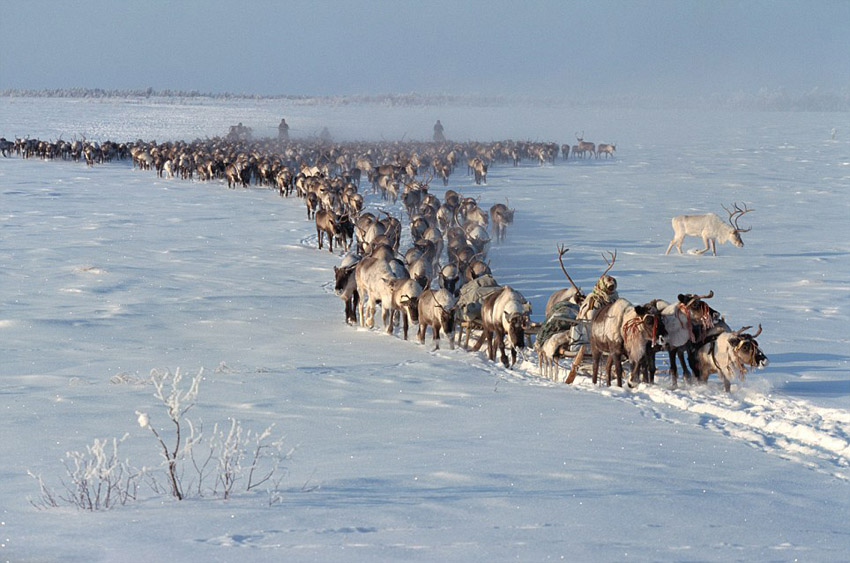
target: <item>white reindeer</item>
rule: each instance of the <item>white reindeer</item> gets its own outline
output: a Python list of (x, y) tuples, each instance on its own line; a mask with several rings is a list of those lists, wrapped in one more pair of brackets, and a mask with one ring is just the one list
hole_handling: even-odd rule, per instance
[(696, 250), (699, 255), (711, 250), (716, 257), (716, 242), (724, 243), (729, 242), (737, 247), (743, 247), (745, 243), (741, 240), (740, 233), (749, 232), (752, 228), (744, 229), (739, 227), (737, 221), (744, 214), (754, 210), (745, 205), (743, 210), (735, 203), (733, 212), (723, 206), (729, 215), (729, 221), (727, 225), (718, 215), (711, 213), (700, 215), (680, 215), (673, 218), (672, 223), (674, 235), (664, 255), (669, 254), (674, 244), (681, 255), (684, 236), (698, 236), (702, 238), (704, 245), (704, 249)]

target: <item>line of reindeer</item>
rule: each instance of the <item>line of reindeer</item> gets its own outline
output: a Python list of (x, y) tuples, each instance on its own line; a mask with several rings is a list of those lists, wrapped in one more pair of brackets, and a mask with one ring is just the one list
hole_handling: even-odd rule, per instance
[[(382, 310), (383, 327), (391, 334), (399, 317), (405, 340), (412, 324), (418, 323), (418, 340), (424, 343), (426, 330), (430, 326), (436, 347), (444, 331), (451, 346), (473, 330), (481, 332), (473, 351), (486, 344), (488, 357), (494, 362), (497, 350), (505, 367), (512, 367), (524, 347), (531, 324), (529, 303), (516, 289), (496, 283), (486, 258), (491, 241), (487, 228), (492, 223), (497, 243), (504, 241), (515, 212), (506, 204), (496, 203), (486, 212), (478, 200), (447, 189), (442, 202), (429, 190), (436, 173), (447, 184), (448, 173), (439, 169), (443, 162), (452, 169), (464, 155), (477, 182), (486, 181), (487, 162), (503, 160), (495, 155), (515, 155), (521, 145), (524, 154), (553, 155), (552, 143), (526, 144), (511, 142), (453, 144), (415, 143), (348, 144), (286, 143), (263, 140), (248, 143), (217, 138), (190, 142), (162, 143), (138, 141), (130, 143), (76, 141), (45, 150), (53, 144), (31, 139), (10, 142), (0, 139), (3, 155), (17, 150), (22, 157), (83, 159), (90, 165), (131, 157), (134, 168), (155, 170), (158, 176), (205, 180), (226, 180), (229, 187), (256, 185), (276, 188), (282, 196), (296, 195), (305, 201), (308, 219), (315, 221), (320, 250), (326, 236), (331, 253), (334, 242), (346, 252), (356, 243), (356, 252), (347, 253), (335, 271), (335, 289), (345, 303), (345, 321), (372, 328), (378, 305)], [(624, 358), (631, 364), (629, 385), (654, 382), (656, 351), (668, 350), (672, 385), (677, 386), (677, 357), (686, 377), (703, 381), (716, 372), (728, 392), (733, 378), (743, 376), (747, 369), (768, 364), (755, 339), (761, 333), (746, 334), (747, 327), (732, 332), (721, 316), (704, 302), (713, 295), (680, 294), (672, 304), (658, 299), (638, 306), (616, 296), (617, 281), (608, 274), (617, 259), (612, 253), (606, 269), (587, 296), (572, 280), (563, 263), (564, 247), (558, 247), (558, 261), (571, 286), (552, 293), (534, 345), (542, 376), (559, 378), (559, 360), (577, 350), (573, 363), (577, 367), (588, 347), (592, 355), (592, 381), (596, 385), (601, 357), (606, 356), (607, 385), (611, 384), (613, 370), (622, 386)], [(741, 247), (737, 218), (752, 210), (735, 206), (730, 213), (730, 226), (720, 234), (709, 215), (674, 217), (675, 243), (678, 249), (685, 234), (700, 236), (699, 225), (708, 222), (714, 228), (703, 252), (723, 237)], [(359, 188), (363, 170), (370, 182), (372, 193), (387, 202), (401, 200), (413, 243), (401, 254), (402, 221), (388, 213), (364, 211), (365, 199)], [(429, 170), (427, 180), (419, 176), (420, 167)]]

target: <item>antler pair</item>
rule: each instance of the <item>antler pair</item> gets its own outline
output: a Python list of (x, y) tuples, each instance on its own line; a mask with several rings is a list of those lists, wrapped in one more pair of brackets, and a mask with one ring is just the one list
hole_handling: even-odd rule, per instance
[[(574, 289), (581, 295), (583, 295), (582, 291), (572, 279), (564, 266), (562, 258), (565, 253), (570, 250), (560, 243), (557, 247), (560, 267)], [(604, 253), (602, 255), (608, 265), (608, 266), (600, 276), (600, 279), (606, 275), (613, 267), (615, 263), (617, 255), (616, 249), (614, 252), (609, 252), (610, 260)]]
[(748, 232), (753, 228), (743, 229), (738, 226), (738, 219), (745, 214), (755, 210), (749, 208), (744, 203), (744, 209), (741, 209), (737, 203), (733, 203), (733, 207), (734, 211), (730, 210), (724, 205), (722, 205), (729, 215), (729, 222), (736, 232)]
[[(745, 326), (740, 329), (734, 333), (737, 336), (739, 336), (746, 331), (752, 328), (752, 326)], [(757, 332), (751, 336), (754, 338), (758, 337), (761, 334), (762, 330), (762, 325), (760, 324), (759, 323)]]
[(691, 298), (686, 305), (686, 307), (690, 308), (696, 301), (703, 299), (709, 299), (713, 297), (714, 295), (713, 290), (709, 290), (709, 294), (703, 295), (696, 295)]

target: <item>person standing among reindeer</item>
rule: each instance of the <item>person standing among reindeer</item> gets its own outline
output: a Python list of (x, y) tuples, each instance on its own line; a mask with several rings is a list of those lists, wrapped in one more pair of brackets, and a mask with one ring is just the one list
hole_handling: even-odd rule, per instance
[(434, 142), (445, 142), (444, 132), (443, 134), (444, 129), (439, 119), (438, 119), (433, 129), (434, 130), (433, 137)]
[(289, 142), (289, 125), (286, 123), (285, 118), (282, 118), (278, 127), (279, 135), (279, 140)]

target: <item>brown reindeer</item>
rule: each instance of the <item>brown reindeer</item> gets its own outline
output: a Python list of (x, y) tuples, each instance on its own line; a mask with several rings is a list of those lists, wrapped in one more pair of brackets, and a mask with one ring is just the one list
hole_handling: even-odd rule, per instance
[[(329, 251), (333, 253), (333, 246), (334, 240), (345, 240), (346, 232), (342, 225), (344, 221), (350, 222), (346, 216), (338, 216), (332, 210), (320, 209), (315, 215), (315, 220), (317, 232), (318, 246), (319, 250), (323, 248), (323, 243), (324, 235), (327, 235), (328, 239)], [(345, 247), (345, 241), (341, 244)], [(351, 229), (353, 233), (353, 223)]]
[(591, 156), (594, 156), (596, 152), (596, 148), (595, 143), (583, 141), (584, 133), (583, 131), (581, 137), (576, 133), (578, 144), (573, 151), (574, 155), (577, 152), (583, 156), (587, 153), (590, 153)]
[(513, 224), (515, 209), (508, 208), (508, 202), (507, 198), (505, 204), (499, 203), (494, 204), (490, 209), (490, 216), (495, 233), (497, 243), (503, 242), (506, 237), (507, 226)]
[(598, 159), (601, 154), (605, 154), (606, 159), (610, 157), (613, 158), (616, 147), (614, 144), (608, 144), (600, 143), (596, 149), (596, 158)]

